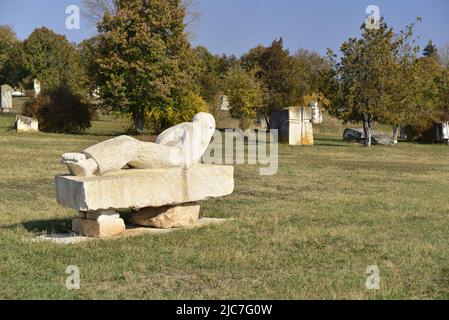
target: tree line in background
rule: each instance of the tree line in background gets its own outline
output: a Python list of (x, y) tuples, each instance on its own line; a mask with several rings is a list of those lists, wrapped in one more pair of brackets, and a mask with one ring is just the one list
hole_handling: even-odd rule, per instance
[[(66, 38), (46, 28), (36, 29), (25, 41), (18, 41), (12, 29), (6, 26), (0, 26), (0, 83), (8, 83), (17, 88), (30, 89), (35, 78), (42, 82), (44, 99), (36, 97), (28, 104), (28, 112), (50, 125), (82, 113), (90, 119), (92, 115), (92, 100), (100, 110), (127, 117), (137, 132), (142, 132), (145, 126), (157, 132), (182, 121), (189, 121), (195, 112), (206, 111), (216, 114), (221, 105), (221, 96), (228, 95), (231, 115), (239, 120), (243, 129), (253, 125), (256, 116), (265, 120), (269, 128), (271, 114), (280, 109), (294, 105), (305, 105), (317, 100), (329, 113), (345, 122), (362, 122), (368, 147), (375, 122), (406, 128), (410, 138), (422, 137), (434, 121), (448, 120), (449, 110), (449, 46), (439, 52), (430, 41), (422, 53), (413, 40), (413, 24), (397, 33), (382, 20), (379, 29), (369, 30), (362, 26), (361, 38), (351, 38), (342, 45), (339, 57), (331, 51), (324, 57), (314, 52), (302, 49), (292, 55), (284, 46), (282, 38), (274, 40), (270, 46), (257, 46), (240, 57), (212, 54), (204, 47), (191, 48), (186, 28), (191, 1), (169, 0), (138, 1), (134, 0), (85, 0), (91, 18), (97, 22), (99, 34), (77, 45), (68, 42)], [(50, 131), (80, 131), (88, 127), (90, 123), (78, 119), (67, 128), (47, 126)], [(74, 112), (61, 112), (71, 106)], [(54, 120), (60, 112), (65, 118)], [(90, 112), (80, 112), (79, 105)], [(72, 101), (64, 107), (66, 99)]]

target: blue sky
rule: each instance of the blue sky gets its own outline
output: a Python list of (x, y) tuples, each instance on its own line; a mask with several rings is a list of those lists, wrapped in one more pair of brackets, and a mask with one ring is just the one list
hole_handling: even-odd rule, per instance
[[(193, 44), (206, 46), (211, 52), (240, 55), (258, 44), (269, 45), (274, 38), (283, 37), (286, 46), (293, 52), (300, 48), (312, 49), (324, 55), (326, 48), (338, 49), (342, 42), (348, 38), (359, 34), (359, 28), (365, 17), (365, 8), (371, 4), (377, 5), (388, 23), (396, 29), (402, 28), (419, 16), (424, 20), (416, 27), (416, 32), (420, 37), (419, 43), (425, 45), (430, 38), (439, 46), (449, 43), (449, 0), (344, 0), (340, 1), (334, 0), (198, 0), (196, 6), (202, 16), (193, 28), (194, 33)], [(94, 34), (95, 27), (89, 25), (82, 17), (80, 30), (66, 30), (65, 25), (65, 8), (71, 4), (80, 5), (81, 0), (0, 0), (0, 24), (10, 24), (21, 39), (26, 38), (35, 27), (45, 26), (66, 35), (70, 41), (78, 42)]]

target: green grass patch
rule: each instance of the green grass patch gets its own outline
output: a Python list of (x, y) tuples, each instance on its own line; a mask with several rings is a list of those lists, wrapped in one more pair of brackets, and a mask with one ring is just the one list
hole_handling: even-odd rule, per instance
[[(446, 196), (449, 185), (449, 150), (446, 146), (403, 143), (393, 147), (379, 146), (366, 150), (360, 146), (342, 142), (340, 136), (316, 136), (316, 145), (311, 147), (280, 146), (279, 173), (273, 176), (258, 176), (258, 166), (244, 165), (235, 166), (235, 191), (231, 196), (202, 202), (202, 216), (236, 219), (224, 224), (160, 235), (145, 235), (112, 241), (95, 241), (71, 245), (31, 242), (29, 238), (43, 232), (58, 232), (69, 230), (75, 211), (58, 206), (55, 199), (54, 175), (66, 171), (57, 161), (62, 153), (79, 150), (123, 132), (123, 124), (112, 119), (94, 122), (91, 130), (84, 135), (18, 134), (8, 129), (13, 121), (13, 115), (0, 115), (0, 276), (0, 298), (31, 299), (216, 299), (266, 299), (421, 299), (449, 298), (449, 203)], [(65, 270), (68, 265), (77, 265), (81, 271), (81, 290), (73, 291), (65, 289)], [(365, 290), (366, 266), (378, 265), (381, 272), (381, 289), (376, 291)]]

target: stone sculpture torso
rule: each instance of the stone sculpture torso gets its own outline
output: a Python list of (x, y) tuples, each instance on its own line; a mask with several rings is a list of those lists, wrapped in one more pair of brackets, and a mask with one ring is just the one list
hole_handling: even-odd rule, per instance
[(69, 170), (73, 175), (82, 176), (103, 175), (112, 172), (118, 171), (127, 166), (138, 169), (150, 169), (172, 167), (183, 167), (188, 168), (199, 162), (209, 143), (215, 130), (215, 120), (212, 115), (205, 113), (198, 113), (193, 119), (192, 123), (182, 123), (166, 130), (158, 136), (156, 143), (143, 142), (128, 136), (121, 136), (99, 143), (88, 148), (79, 153), (69, 153), (62, 156), (61, 163), (66, 164)]

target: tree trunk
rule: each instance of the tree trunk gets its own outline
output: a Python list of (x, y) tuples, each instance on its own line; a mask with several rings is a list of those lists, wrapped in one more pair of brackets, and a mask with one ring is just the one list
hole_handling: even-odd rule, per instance
[(365, 147), (369, 148), (371, 147), (372, 137), (372, 123), (371, 116), (364, 114), (363, 117), (363, 127), (365, 138)]
[(270, 120), (267, 115), (264, 119), (266, 123), (266, 126), (267, 130), (270, 130)]
[(136, 132), (140, 134), (143, 133), (145, 125), (145, 120), (143, 115), (139, 113), (137, 114), (133, 114), (133, 122), (134, 128), (136, 131)]
[(391, 139), (396, 142), (397, 142), (398, 138), (399, 128), (399, 126), (395, 126), (394, 125), (392, 134)]
[(263, 111), (264, 116), (263, 117), (266, 123), (267, 129), (268, 130), (272, 129), (271, 128), (271, 114), (266, 110)]

